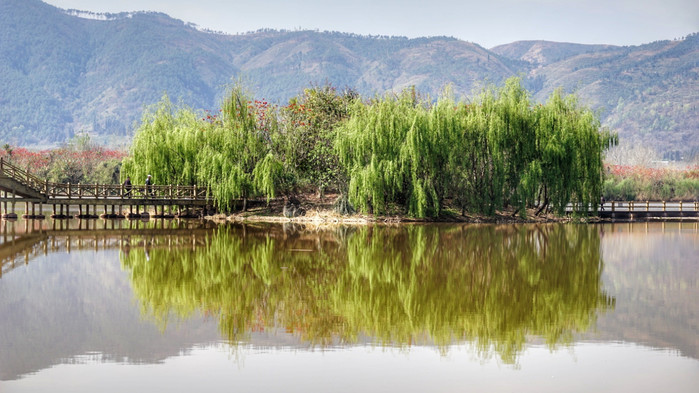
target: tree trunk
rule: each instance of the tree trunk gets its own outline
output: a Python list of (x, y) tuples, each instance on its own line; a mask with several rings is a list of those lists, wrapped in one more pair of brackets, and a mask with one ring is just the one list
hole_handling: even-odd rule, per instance
[(544, 202), (535, 215), (538, 216), (541, 212), (545, 210), (549, 203), (549, 199), (547, 193), (547, 189), (545, 185), (544, 188)]

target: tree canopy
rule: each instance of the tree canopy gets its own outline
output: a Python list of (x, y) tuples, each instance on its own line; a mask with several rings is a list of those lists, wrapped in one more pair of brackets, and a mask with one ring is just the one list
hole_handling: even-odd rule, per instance
[(455, 100), (448, 90), (435, 100), (422, 96), (414, 88), (365, 101), (351, 90), (339, 91), (331, 86), (312, 86), (283, 106), (256, 99), (238, 84), (232, 87), (217, 113), (174, 107), (167, 97), (145, 114), (135, 136), (130, 155), (124, 160), (122, 177), (129, 173), (137, 181), (152, 173), (158, 183), (199, 185), (208, 189), (223, 210), (231, 209), (237, 200), (258, 197), (271, 198), (303, 192), (316, 192), (321, 196), (328, 190), (337, 191), (361, 212), (376, 214), (405, 214), (415, 217), (437, 217), (447, 209), (490, 214), (509, 206), (524, 216), (527, 208), (552, 209), (560, 214), (570, 201), (595, 208), (602, 190), (602, 153), (616, 139), (607, 131), (602, 129), (595, 113), (578, 103), (574, 95), (565, 96), (560, 90), (555, 91), (544, 105), (535, 103), (518, 78), (511, 78), (501, 87), (488, 87), (471, 102)]

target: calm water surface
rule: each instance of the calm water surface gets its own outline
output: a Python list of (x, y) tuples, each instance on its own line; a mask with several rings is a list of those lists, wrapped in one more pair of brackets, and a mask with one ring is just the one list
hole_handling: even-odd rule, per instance
[(170, 392), (211, 391), (409, 391), (419, 392), (506, 391), (695, 392), (699, 382), (699, 229), (697, 223), (659, 223), (584, 225), (424, 225), (352, 227), (321, 227), (265, 224), (216, 226), (195, 221), (26, 221), (0, 222), (0, 392), (60, 391), (73, 392), (165, 391)]

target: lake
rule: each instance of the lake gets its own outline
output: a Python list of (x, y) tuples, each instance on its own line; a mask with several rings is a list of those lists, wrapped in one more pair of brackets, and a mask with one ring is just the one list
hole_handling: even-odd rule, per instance
[(381, 226), (322, 226), (286, 224), (216, 224), (201, 221), (49, 220), (0, 222), (0, 392), (246, 391), (422, 392), (426, 391), (609, 392), (694, 392), (699, 384), (699, 230), (697, 222), (507, 225), (445, 224)]

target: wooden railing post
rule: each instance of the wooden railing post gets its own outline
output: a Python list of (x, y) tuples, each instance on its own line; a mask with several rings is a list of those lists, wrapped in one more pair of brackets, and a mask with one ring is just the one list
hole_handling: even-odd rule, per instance
[(67, 183), (67, 193), (68, 199), (71, 199), (71, 183)]
[(81, 183), (78, 183), (78, 198), (81, 199), (82, 199), (82, 190)]
[(647, 199), (646, 204), (646, 212), (650, 211), (649, 210), (649, 202)]
[(666, 210), (666, 201), (663, 201), (663, 211), (665, 214)]
[(683, 202), (681, 199), (679, 202), (679, 209), (681, 213), (683, 210)]

